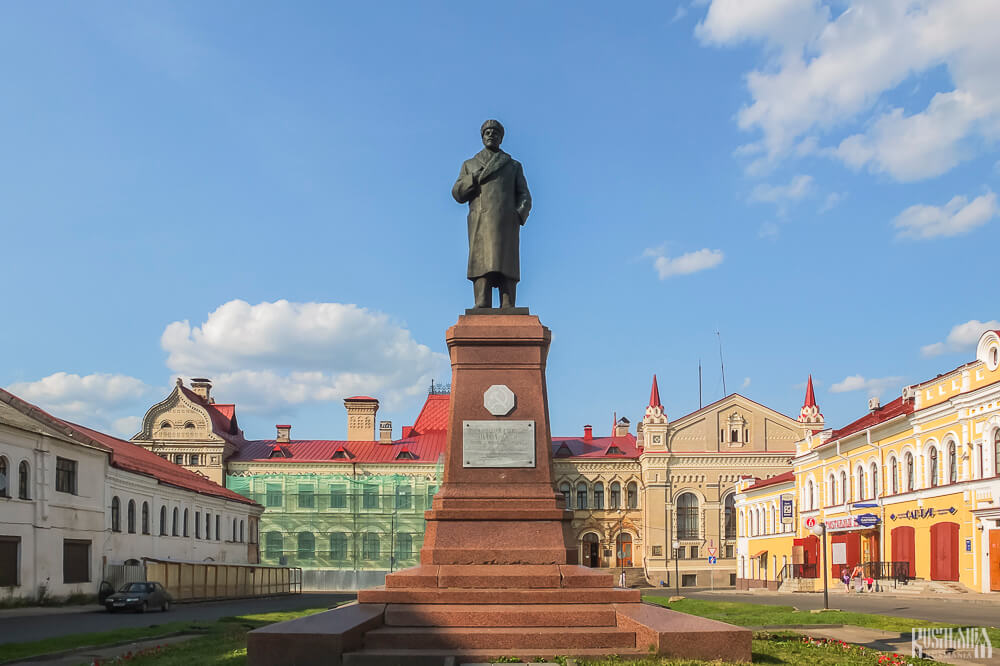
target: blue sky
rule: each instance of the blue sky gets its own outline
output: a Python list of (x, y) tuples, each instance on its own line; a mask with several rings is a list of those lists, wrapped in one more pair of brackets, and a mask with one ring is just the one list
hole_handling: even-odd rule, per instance
[(293, 437), (342, 438), (346, 430), (342, 397), (363, 392), (383, 399), (380, 417), (412, 424), (431, 378), (448, 381), (444, 331), (470, 303), (464, 209), (449, 196), (462, 161), (481, 149), (478, 126), (492, 116), (506, 125), (504, 148), (523, 164), (535, 205), (522, 234), (522, 279), (517, 298), (554, 331), (548, 374), (553, 435), (572, 435), (587, 422), (606, 432), (614, 412), (639, 420), (654, 371), (671, 418), (698, 408), (697, 366), (704, 364), (704, 403), (722, 396), (717, 335), (725, 348), (726, 388), (795, 416), (810, 372), (828, 425), (839, 426), (863, 413), (870, 392), (891, 400), (898, 390), (971, 359), (978, 332), (999, 318), (992, 292), (999, 170), (1000, 96), (994, 72), (1000, 49), (990, 32), (1000, 6), (988, 0), (858, 2), (708, 0), (613, 7), (606, 3), (506, 3), (502, 12), (485, 3), (21, 3), (7, 7), (0, 29), (0, 224), (6, 280), (0, 385), (63, 416), (128, 437), (146, 408), (163, 397), (176, 377), (210, 376), (220, 402), (236, 401), (248, 437), (273, 437), (273, 423), (292, 422)]

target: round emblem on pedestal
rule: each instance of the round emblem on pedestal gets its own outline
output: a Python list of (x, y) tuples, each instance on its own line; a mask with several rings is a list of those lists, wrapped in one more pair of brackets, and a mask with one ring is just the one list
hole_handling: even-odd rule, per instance
[(484, 406), (493, 416), (505, 416), (511, 413), (515, 406), (515, 394), (506, 385), (492, 385), (484, 392)]

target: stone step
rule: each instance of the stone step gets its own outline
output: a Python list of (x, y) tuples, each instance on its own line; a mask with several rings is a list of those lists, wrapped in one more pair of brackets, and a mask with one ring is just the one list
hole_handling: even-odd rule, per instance
[(615, 576), (607, 571), (575, 565), (436, 565), (423, 564), (385, 575), (386, 588), (572, 588), (576, 587), (597, 588), (612, 588), (615, 584)]
[(388, 588), (381, 586), (358, 591), (358, 600), (363, 604), (381, 603), (404, 604), (589, 604), (614, 603), (639, 603), (642, 591), (635, 589), (605, 588), (511, 589), (486, 588), (482, 589), (440, 588)]
[[(402, 664), (409, 666), (445, 666), (465, 664), (487, 664), (501, 657), (509, 658), (514, 657), (521, 658), (526, 665), (540, 658), (549, 658), (552, 662), (557, 657), (567, 657), (566, 651), (546, 649), (525, 650), (514, 648), (506, 649), (500, 655), (496, 649), (445, 649), (441, 650), (373, 649), (366, 649), (345, 653), (343, 657), (343, 666), (398, 666)], [(569, 656), (580, 658), (607, 659), (609, 650), (602, 648), (594, 649), (574, 649)], [(637, 648), (616, 648), (614, 653), (619, 656), (647, 656), (649, 654)]]
[(571, 626), (616, 627), (616, 611), (612, 604), (496, 604), (472, 606), (459, 604), (391, 604), (386, 607), (384, 622), (388, 626), (491, 627), (562, 627)]
[(568, 650), (580, 648), (601, 648), (606, 649), (635, 648), (636, 642), (635, 632), (610, 627), (392, 627), (387, 626), (370, 631), (364, 637), (365, 649), (412, 649), (416, 650), (437, 649), (481, 649), (530, 651), (535, 649)]

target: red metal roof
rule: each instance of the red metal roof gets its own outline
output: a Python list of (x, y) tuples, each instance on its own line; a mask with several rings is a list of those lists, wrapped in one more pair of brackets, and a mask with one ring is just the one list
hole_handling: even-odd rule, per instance
[(752, 490), (787, 482), (794, 481), (794, 472), (790, 470), (779, 475), (762, 480), (757, 481), (754, 485), (748, 487), (744, 490)]
[(654, 373), (653, 379), (650, 398), (649, 407), (662, 407), (658, 390), (657, 379)]
[[(571, 457), (576, 458), (588, 458), (637, 459), (641, 452), (636, 445), (636, 437), (631, 434), (621, 436), (595, 437), (589, 440), (577, 437), (553, 437), (553, 452), (558, 451), (563, 445), (570, 450), (572, 456), (560, 455), (561, 458)], [(623, 454), (607, 454), (608, 449), (613, 445), (621, 450)]]
[(173, 463), (142, 447), (95, 430), (63, 420), (68, 426), (105, 446), (111, 450), (111, 465), (120, 469), (153, 477), (160, 483), (207, 495), (253, 505), (257, 503), (202, 476)]
[(817, 406), (815, 398), (814, 393), (813, 383), (811, 373), (808, 378), (805, 400), (804, 401), (804, 407), (812, 407)]
[(450, 394), (429, 394), (413, 426), (403, 428), (402, 438), (433, 432), (443, 432), (447, 431), (450, 400)]
[(829, 439), (822, 446), (827, 446), (838, 440), (878, 424), (905, 414), (911, 414), (914, 410), (914, 400), (904, 400), (901, 396), (891, 402), (871, 412), (842, 428), (833, 430)]

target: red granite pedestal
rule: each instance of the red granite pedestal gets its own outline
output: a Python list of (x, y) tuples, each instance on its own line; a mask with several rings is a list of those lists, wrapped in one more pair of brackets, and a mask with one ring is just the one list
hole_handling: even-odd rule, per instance
[[(357, 603), (309, 617), (264, 627), (248, 633), (248, 663), (252, 666), (321, 664), (435, 666), (445, 663), (487, 662), (503, 655), (529, 658), (558, 656), (657, 655), (750, 662), (751, 631), (641, 603), (639, 591), (615, 588), (612, 574), (577, 565), (571, 517), (553, 483), (545, 368), (551, 333), (535, 316), (518, 314), (464, 315), (447, 333), (453, 375), (447, 453), (442, 486), (426, 515), (427, 524), (420, 566), (387, 575), (384, 586), (360, 591)], [(534, 421), (535, 466), (476, 468), (463, 458), (463, 430), (467, 421)], [(505, 385), (517, 396), (513, 410), (499, 417), (484, 407), (484, 392), (493, 385)]]

